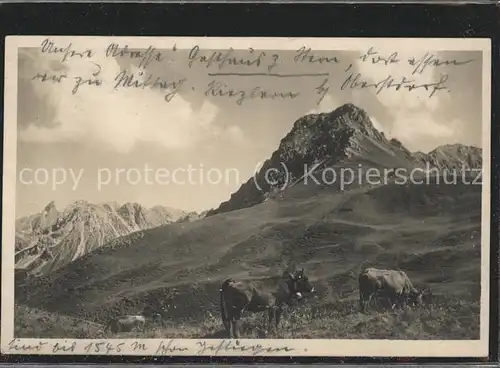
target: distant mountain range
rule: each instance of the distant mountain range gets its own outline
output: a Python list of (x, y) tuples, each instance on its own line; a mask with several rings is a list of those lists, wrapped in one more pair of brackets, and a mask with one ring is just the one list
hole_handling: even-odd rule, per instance
[(121, 205), (114, 202), (99, 204), (92, 204), (85, 201), (76, 201), (60, 212), (56, 208), (55, 203), (51, 202), (39, 213), (20, 218), (16, 222), (16, 241), (15, 245), (16, 253), (15, 260), (17, 269), (35, 274), (45, 274), (65, 265), (119, 237), (143, 230), (160, 226), (178, 221), (189, 221), (197, 217), (194, 213), (189, 214), (177, 209), (161, 206), (147, 208), (135, 203), (128, 203)]

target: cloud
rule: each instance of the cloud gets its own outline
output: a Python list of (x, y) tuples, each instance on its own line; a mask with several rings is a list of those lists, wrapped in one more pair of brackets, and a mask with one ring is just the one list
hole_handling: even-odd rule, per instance
[[(415, 141), (429, 140), (429, 149), (431, 143), (441, 142), (452, 139), (456, 134), (453, 128), (461, 125), (458, 118), (451, 122), (444, 117), (439, 110), (440, 106), (451, 103), (451, 95), (447, 90), (437, 91), (434, 96), (429, 97), (430, 91), (422, 88), (409, 91), (405, 89), (397, 90), (393, 88), (381, 92), (377, 96), (379, 102), (393, 115), (392, 125), (385, 130), (387, 136), (397, 138), (410, 148), (414, 145)], [(418, 85), (439, 82), (444, 69), (428, 67), (421, 73), (412, 74), (415, 68), (408, 63), (409, 59), (414, 58), (418, 59), (426, 54), (425, 50), (411, 50), (411, 43), (408, 47), (398, 52), (396, 58), (400, 61), (386, 66), (381, 63), (373, 64), (369, 56), (365, 61), (359, 59), (355, 65), (364, 80), (369, 82), (376, 83), (385, 79), (390, 75), (396, 82), (405, 77)], [(395, 51), (390, 48), (377, 48), (378, 55), (387, 57)], [(439, 58), (439, 53), (432, 53)]]
[(340, 96), (334, 96), (330, 94), (326, 94), (319, 104), (315, 107), (307, 112), (306, 114), (311, 114), (328, 113), (333, 111), (342, 105), (350, 101), (345, 98), (339, 98)]
[(372, 123), (375, 128), (376, 129), (381, 132), (384, 132), (384, 129), (382, 124), (374, 117), (370, 117), (370, 119)]
[[(20, 78), (29, 82), (39, 101), (43, 101), (44, 106), (50, 106), (52, 113), (39, 118), (46, 121), (28, 122), (28, 128), (20, 130), (19, 136), (22, 141), (47, 143), (72, 141), (79, 142), (99, 142), (124, 153), (132, 149), (136, 142), (154, 142), (173, 149), (185, 149), (195, 146), (211, 135), (214, 120), (218, 113), (218, 107), (205, 100), (198, 110), (194, 111), (190, 103), (177, 94), (169, 103), (164, 100), (164, 92), (150, 89), (126, 88), (114, 89), (114, 78), (121, 70), (115, 59), (103, 57), (93, 62), (73, 59), (64, 65), (52, 56), (34, 50), (23, 54), (24, 61), (21, 65)], [(87, 78), (98, 71), (96, 63), (100, 65), (103, 83), (100, 87), (85, 85), (81, 85), (75, 95), (71, 92), (75, 84), (75, 77), (80, 76)], [(30, 80), (37, 72), (57, 74), (63, 71), (68, 77), (58, 84)], [(138, 72), (137, 68), (132, 67), (131, 72)]]

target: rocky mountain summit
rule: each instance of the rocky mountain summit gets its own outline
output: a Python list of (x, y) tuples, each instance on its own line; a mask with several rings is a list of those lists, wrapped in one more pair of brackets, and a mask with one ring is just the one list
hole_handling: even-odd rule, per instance
[(278, 191), (285, 190), (302, 178), (307, 171), (303, 169), (315, 167), (315, 175), (319, 175), (327, 168), (358, 165), (362, 172), (370, 168), (404, 168), (410, 170), (417, 167), (435, 167), (439, 169), (476, 169), (482, 166), (481, 149), (458, 144), (441, 146), (427, 154), (420, 152), (412, 153), (397, 139), (387, 139), (384, 134), (376, 129), (367, 113), (362, 109), (352, 104), (346, 104), (329, 113), (309, 114), (298, 119), (289, 133), (282, 139), (278, 148), (264, 164), (258, 173), (241, 186), (239, 190), (232, 194), (230, 199), (215, 209), (208, 212), (207, 216), (253, 206), (264, 201)]
[(60, 212), (56, 209), (55, 202), (51, 202), (39, 213), (21, 218), (16, 221), (16, 229), (15, 254), (16, 269), (20, 272), (28, 272), (32, 274), (46, 274), (66, 264), (71, 262), (117, 238), (139, 231), (175, 222), (185, 217), (186, 213), (176, 209), (160, 206), (146, 208), (136, 203), (127, 203), (122, 205), (112, 202), (100, 204), (92, 204), (85, 201), (76, 201)]

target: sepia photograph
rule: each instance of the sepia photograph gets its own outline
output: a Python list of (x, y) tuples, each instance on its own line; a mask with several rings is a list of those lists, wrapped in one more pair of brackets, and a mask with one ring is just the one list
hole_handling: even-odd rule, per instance
[(485, 356), (488, 352), (489, 283), (491, 44), (487, 39), (362, 39), (162, 37), (10, 36), (6, 38), (1, 336), (2, 353), (17, 354), (373, 356)]

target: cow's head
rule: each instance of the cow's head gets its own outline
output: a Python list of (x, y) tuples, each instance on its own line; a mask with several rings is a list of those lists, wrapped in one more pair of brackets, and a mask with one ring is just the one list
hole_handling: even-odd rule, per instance
[(293, 285), (294, 283), (293, 291), (295, 292), (295, 296), (299, 299), (301, 299), (302, 298), (304, 293), (312, 293), (314, 292), (314, 288), (310, 283), (307, 276), (305, 275), (304, 270), (305, 269), (302, 269), (298, 271), (292, 276), (293, 278)]
[(161, 323), (163, 319), (163, 317), (161, 313), (155, 312), (154, 312), (151, 319), (152, 319), (153, 323)]
[(422, 305), (423, 301), (422, 296), (423, 298), (423, 290), (412, 290), (409, 295), (408, 297), (408, 301), (411, 306), (418, 306)]

